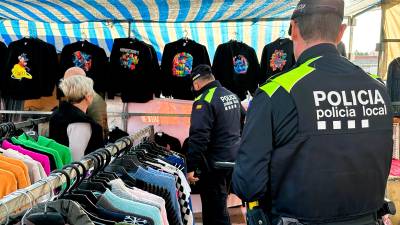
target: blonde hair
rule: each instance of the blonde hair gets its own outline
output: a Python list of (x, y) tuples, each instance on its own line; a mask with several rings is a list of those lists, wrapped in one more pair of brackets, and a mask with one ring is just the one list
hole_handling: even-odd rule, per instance
[(94, 83), (92, 79), (84, 76), (72, 76), (62, 80), (59, 86), (62, 91), (63, 92), (65, 97), (64, 99), (69, 102), (72, 103), (79, 103), (83, 100), (84, 100), (87, 95), (93, 96), (94, 95), (94, 91), (93, 87)]

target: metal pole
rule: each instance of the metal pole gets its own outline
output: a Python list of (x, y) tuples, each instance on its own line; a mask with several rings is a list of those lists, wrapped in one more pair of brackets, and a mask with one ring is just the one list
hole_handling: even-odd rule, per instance
[(354, 28), (353, 23), (354, 17), (350, 17), (349, 20), (350, 31), (349, 40), (349, 48), (348, 59), (351, 60), (352, 60), (353, 56), (353, 44), (354, 32)]
[(131, 38), (131, 23), (129, 20), (128, 25), (128, 38)]
[(382, 65), (382, 62), (387, 60), (384, 60), (384, 51), (386, 43), (384, 42), (385, 36), (385, 30), (384, 26), (385, 20), (385, 10), (383, 10), (385, 2), (382, 2), (381, 9), (381, 24), (380, 41), (379, 47), (378, 62), (378, 73), (381, 78), (384, 77), (384, 74), (380, 74), (381, 70), (380, 69)]

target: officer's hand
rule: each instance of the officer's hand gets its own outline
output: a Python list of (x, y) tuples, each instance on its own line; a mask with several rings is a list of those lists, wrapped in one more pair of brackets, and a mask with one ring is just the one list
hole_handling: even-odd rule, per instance
[(190, 184), (195, 184), (198, 180), (199, 182), (199, 178), (195, 177), (194, 176), (194, 172), (191, 172), (187, 174), (187, 179)]

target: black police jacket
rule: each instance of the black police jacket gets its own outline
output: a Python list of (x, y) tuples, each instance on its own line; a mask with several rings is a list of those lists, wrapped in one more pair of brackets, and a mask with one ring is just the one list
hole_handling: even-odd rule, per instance
[[(243, 111), (239, 98), (234, 94), (225, 88), (217, 81), (213, 81), (204, 87), (200, 92), (201, 94), (196, 99), (193, 105), (191, 119), (191, 123), (189, 135), (188, 169), (188, 173), (198, 169), (204, 169), (206, 165), (210, 170), (214, 167), (213, 163), (218, 161), (233, 162), (236, 158), (237, 153), (240, 141), (241, 119)], [(204, 166), (205, 160), (207, 164)]]
[(392, 116), (389, 97), (384, 86), (378, 81), (340, 55), (334, 45), (322, 44), (306, 50), (299, 58), (296, 66), (288, 72), (271, 79), (259, 89), (249, 109), (236, 164), (233, 174), (233, 191), (244, 200), (248, 202), (258, 200), (264, 201), (266, 210), (272, 219), (281, 216), (299, 219), (304, 222), (317, 223), (342, 219), (376, 212), (383, 204), (386, 184), (391, 164), (392, 148)]

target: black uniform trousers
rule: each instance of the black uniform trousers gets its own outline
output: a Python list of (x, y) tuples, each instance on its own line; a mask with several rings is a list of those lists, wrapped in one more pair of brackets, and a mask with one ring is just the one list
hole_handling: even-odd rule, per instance
[(230, 219), (227, 207), (227, 198), (229, 194), (230, 185), (231, 183), (232, 171), (228, 170), (213, 170), (213, 171), (202, 174), (198, 183), (199, 185), (202, 204), (202, 215), (203, 225), (231, 225)]

